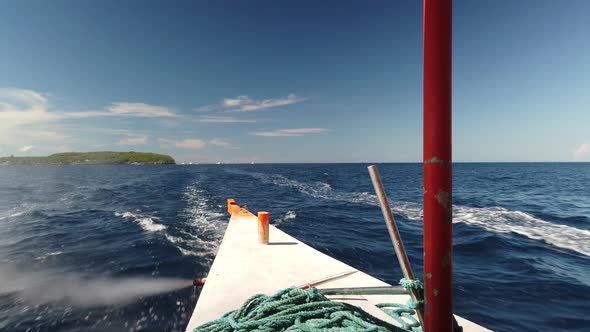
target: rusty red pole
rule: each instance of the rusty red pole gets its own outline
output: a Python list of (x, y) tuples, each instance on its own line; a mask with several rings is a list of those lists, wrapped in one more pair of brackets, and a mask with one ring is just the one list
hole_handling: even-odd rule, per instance
[(449, 332), (453, 331), (452, 270), (452, 167), (451, 119), (452, 63), (452, 0), (424, 0), (423, 16), (424, 28), (424, 100), (424, 148), (423, 152), (424, 208), (424, 265), (425, 299), (424, 327), (426, 332)]

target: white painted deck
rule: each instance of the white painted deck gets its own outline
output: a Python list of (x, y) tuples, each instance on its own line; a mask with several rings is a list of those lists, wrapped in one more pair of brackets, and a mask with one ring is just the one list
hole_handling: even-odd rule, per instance
[[(191, 332), (195, 327), (220, 317), (227, 312), (239, 308), (244, 301), (253, 295), (259, 293), (270, 295), (286, 287), (299, 285), (339, 273), (355, 269), (312, 248), (270, 225), (270, 245), (259, 245), (257, 238), (257, 218), (245, 210), (232, 215), (217, 255), (209, 273), (186, 331)], [(397, 322), (377, 308), (372, 304), (387, 302), (405, 303), (409, 297), (405, 295), (382, 295), (356, 296), (330, 296), (331, 300), (344, 301), (359, 306), (374, 316), (398, 326)], [(375, 286), (387, 286), (388, 284), (360, 271), (346, 277), (320, 285), (318, 288)], [(477, 331), (491, 331), (457, 316), (457, 320), (466, 332)]]

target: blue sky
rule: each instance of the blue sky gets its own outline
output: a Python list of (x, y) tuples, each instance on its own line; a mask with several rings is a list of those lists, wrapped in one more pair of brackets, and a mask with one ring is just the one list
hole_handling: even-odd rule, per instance
[[(410, 0), (356, 1), (270, 1), (3, 1), (0, 13), (0, 155), (44, 155), (61, 151), (130, 150), (168, 153), (180, 161), (209, 162), (398, 162), (422, 160), (422, 2)], [(590, 19), (590, 1), (492, 1), (454, 0), (453, 89), (454, 161), (590, 161)]]

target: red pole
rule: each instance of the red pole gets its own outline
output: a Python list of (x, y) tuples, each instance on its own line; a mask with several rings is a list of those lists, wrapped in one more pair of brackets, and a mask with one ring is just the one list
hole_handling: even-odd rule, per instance
[(452, 0), (424, 0), (424, 101), (424, 149), (423, 153), (424, 207), (424, 260), (425, 306), (424, 322), (426, 332), (449, 332), (453, 331), (452, 272), (452, 150), (451, 145), (452, 38)]

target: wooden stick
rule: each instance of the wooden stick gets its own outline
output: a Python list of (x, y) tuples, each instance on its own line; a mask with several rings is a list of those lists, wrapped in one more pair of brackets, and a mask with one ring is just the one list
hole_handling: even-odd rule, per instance
[(259, 212), (258, 213), (258, 239), (259, 243), (266, 245), (269, 243), (269, 221), (270, 219), (269, 212), (261, 211)]
[[(411, 268), (410, 263), (405, 250), (391, 210), (376, 166), (371, 164), (368, 168), (371, 179), (378, 198), (379, 202), (389, 233), (400, 267), (405, 278), (409, 280), (414, 280), (414, 275)], [(409, 289), (412, 299), (417, 302), (423, 300), (423, 298), (417, 289)], [(422, 327), (423, 325), (423, 310), (421, 309), (416, 310), (416, 311)]]

